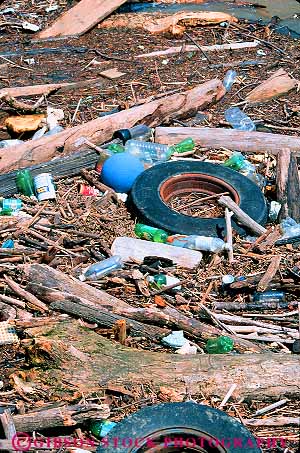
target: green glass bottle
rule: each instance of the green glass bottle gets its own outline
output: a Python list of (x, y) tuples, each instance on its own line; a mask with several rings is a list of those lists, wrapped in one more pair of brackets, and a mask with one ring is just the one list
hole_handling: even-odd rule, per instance
[(220, 336), (220, 337), (209, 339), (206, 344), (206, 349), (207, 353), (212, 354), (222, 354), (226, 353), (231, 352), (234, 346), (234, 342), (230, 337), (226, 336)]
[(21, 193), (26, 196), (31, 197), (35, 197), (35, 192), (33, 178), (29, 170), (27, 169), (23, 169), (25, 170), (19, 170), (16, 175), (16, 184), (19, 191)]
[(181, 153), (188, 152), (193, 150), (195, 146), (195, 143), (193, 139), (191, 138), (186, 138), (177, 144), (169, 147), (172, 152), (172, 154), (176, 152), (177, 153)]
[(148, 240), (154, 242), (162, 243), (166, 243), (168, 236), (167, 232), (164, 231), (164, 230), (149, 226), (143, 224), (137, 223), (134, 231), (137, 237)]
[(90, 424), (90, 430), (93, 435), (97, 438), (100, 439), (107, 436), (107, 435), (116, 425), (116, 423), (108, 420), (92, 420)]

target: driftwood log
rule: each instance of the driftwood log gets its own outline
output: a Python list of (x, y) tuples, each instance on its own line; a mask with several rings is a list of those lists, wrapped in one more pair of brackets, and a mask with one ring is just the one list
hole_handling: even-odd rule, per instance
[[(265, 399), (299, 395), (300, 385), (300, 363), (299, 358), (293, 355), (271, 353), (261, 354), (207, 355), (181, 356), (174, 354), (159, 353), (130, 349), (116, 344), (91, 331), (78, 325), (78, 321), (59, 323), (57, 327), (45, 327), (37, 329), (29, 329), (29, 335), (39, 336), (35, 342), (35, 357), (40, 356), (40, 366), (35, 369), (37, 380), (42, 383), (51, 380), (53, 395), (57, 391), (62, 392), (72, 384), (80, 391), (87, 393), (99, 390), (99, 386), (114, 385), (134, 385), (150, 383), (155, 387), (168, 386), (186, 394), (187, 389), (192, 395), (201, 392), (205, 395), (215, 395), (223, 399), (228, 390), (229, 383), (236, 383), (237, 387), (235, 392), (236, 398)], [(66, 352), (70, 346), (74, 347), (89, 358), (83, 365), (81, 359)], [(46, 341), (46, 348), (42, 346)]]
[(279, 215), (279, 220), (282, 220), (289, 216), (298, 222), (300, 221), (300, 206), (299, 202), (300, 194), (300, 186), (297, 162), (296, 157), (287, 149), (283, 148), (277, 155), (277, 171), (276, 178), (277, 200), (281, 205), (281, 209)]
[(292, 78), (284, 69), (280, 68), (280, 69), (271, 75), (268, 79), (264, 81), (260, 84), (246, 96), (245, 101), (252, 104), (259, 103), (267, 102), (288, 92), (297, 86), (299, 83), (296, 79)]
[(216, 24), (227, 21), (230, 22), (238, 22), (238, 19), (226, 13), (220, 12), (209, 11), (191, 12), (186, 12), (182, 11), (184, 12), (179, 12), (172, 15), (161, 18), (148, 21), (144, 26), (145, 30), (153, 34), (158, 34), (165, 33), (170, 34), (176, 36), (181, 36), (185, 30), (185, 26), (200, 25)]
[(81, 0), (70, 9), (63, 14), (50, 26), (36, 35), (37, 39), (45, 39), (53, 37), (62, 37), (82, 35), (83, 34), (95, 26), (96, 24), (109, 15), (127, 0), (110, 0), (109, 2), (106, 0)]
[(15, 425), (17, 432), (32, 432), (51, 428), (76, 426), (90, 419), (108, 418), (110, 414), (109, 406), (105, 404), (101, 405), (93, 404), (78, 404), (73, 406), (60, 406), (47, 408), (32, 412), (27, 413), (23, 415), (17, 415), (13, 416), (13, 421)]
[(230, 129), (214, 128), (209, 128), (203, 127), (199, 128), (185, 127), (156, 127), (155, 141), (159, 143), (168, 144), (174, 144), (189, 137), (193, 138), (197, 144), (203, 147), (215, 149), (226, 146), (229, 150), (234, 150), (238, 149), (243, 152), (256, 153), (268, 153), (277, 155), (282, 148), (288, 148), (298, 156), (300, 156), (300, 137), (250, 131), (251, 132)]
[[(125, 302), (106, 293), (74, 279), (61, 272), (46, 265), (34, 264), (25, 266), (25, 270), (29, 282), (27, 288), (42, 299), (51, 304), (51, 308), (66, 312), (105, 326), (113, 326), (118, 319), (126, 319), (128, 326), (132, 328), (132, 333), (138, 336), (144, 336), (149, 338), (166, 336), (167, 330), (150, 324), (156, 324), (166, 327), (176, 327), (198, 338), (201, 337), (205, 339), (224, 334), (220, 329), (184, 315), (173, 308), (167, 306), (162, 311), (156, 308), (146, 309), (136, 309)], [(263, 351), (260, 347), (253, 343), (236, 336), (232, 336), (238, 349), (243, 351), (248, 350), (258, 352)], [(226, 335), (231, 336), (227, 331)]]
[(96, 144), (101, 144), (111, 139), (114, 132), (119, 129), (129, 128), (140, 122), (153, 127), (170, 120), (170, 118), (178, 118), (190, 116), (194, 114), (199, 110), (220, 99), (224, 96), (225, 90), (221, 81), (217, 79), (214, 79), (185, 92), (161, 98), (145, 104), (104, 117), (98, 118), (86, 123), (66, 130), (53, 136), (43, 137), (35, 141), (29, 141), (23, 144), (10, 148), (8, 153), (6, 149), (0, 150), (0, 172), (3, 173), (20, 168), (48, 161), (55, 156), (58, 150), (64, 150), (66, 155), (79, 150), (84, 144), (83, 137)]

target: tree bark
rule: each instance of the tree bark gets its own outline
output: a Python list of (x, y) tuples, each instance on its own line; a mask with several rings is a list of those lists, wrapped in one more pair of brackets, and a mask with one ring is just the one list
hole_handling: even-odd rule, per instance
[[(230, 383), (237, 383), (236, 398), (243, 398), (268, 400), (273, 397), (277, 399), (283, 396), (299, 396), (300, 386), (300, 362), (298, 356), (292, 355), (271, 353), (261, 354), (207, 355), (181, 356), (174, 354), (158, 353), (126, 348), (116, 344), (80, 326), (74, 321), (59, 324), (55, 327), (43, 327), (39, 329), (29, 329), (29, 335), (39, 335), (35, 342), (35, 356), (40, 358), (39, 367), (35, 369), (37, 381), (46, 382), (51, 378), (53, 395), (66, 389), (72, 384), (85, 394), (99, 390), (99, 385), (104, 387), (109, 384), (116, 385), (134, 385), (151, 383), (153, 387), (169, 386), (185, 394), (187, 389), (192, 395), (201, 392), (207, 396), (212, 395), (223, 398), (228, 390), (228, 380), (230, 375)], [(71, 345), (91, 358), (82, 367), (82, 363), (77, 357), (66, 354), (66, 349)], [(47, 348), (42, 347), (46, 340)]]
[(276, 178), (277, 196), (277, 200), (281, 205), (281, 209), (279, 215), (279, 220), (282, 220), (289, 216), (298, 222), (300, 219), (300, 207), (299, 203), (300, 191), (300, 186), (298, 170), (296, 157), (292, 155), (291, 151), (289, 149), (283, 148), (279, 153), (277, 157), (277, 171)]
[[(162, 310), (154, 309), (136, 309), (125, 302), (112, 296), (105, 292), (94, 288), (86, 284), (73, 279), (61, 272), (45, 265), (35, 264), (25, 266), (25, 271), (29, 282), (27, 286), (32, 292), (39, 295), (39, 297), (51, 304), (51, 307), (72, 314), (76, 315), (105, 326), (112, 326), (117, 320), (126, 317), (128, 325), (132, 325), (132, 332), (136, 332), (136, 335), (141, 336), (154, 337), (166, 335), (166, 330), (148, 324), (155, 324), (173, 326), (183, 330), (197, 337), (209, 338), (218, 336), (224, 334), (222, 330), (186, 316), (179, 312), (174, 308), (166, 307)], [(239, 338), (236, 336), (232, 336), (236, 343), (237, 348), (243, 351), (246, 349), (260, 353), (262, 349), (253, 343)], [(145, 321), (147, 325), (140, 324)]]
[(212, 128), (168, 127), (156, 127), (155, 141), (159, 143), (168, 144), (174, 144), (189, 137), (193, 138), (197, 144), (203, 147), (214, 149), (226, 146), (229, 150), (234, 150), (238, 149), (243, 152), (256, 153), (268, 153), (277, 155), (282, 148), (288, 148), (298, 156), (300, 156), (300, 137), (250, 131), (241, 131), (230, 129)]
[(110, 414), (109, 406), (105, 404), (101, 405), (93, 404), (79, 404), (72, 406), (64, 406), (52, 407), (38, 411), (27, 413), (23, 415), (17, 415), (13, 416), (13, 421), (15, 425), (17, 432), (32, 432), (51, 428), (73, 426), (80, 424), (90, 419), (104, 418), (108, 418)]
[(188, 91), (166, 97), (104, 117), (98, 118), (84, 124), (66, 130), (53, 136), (44, 137), (35, 141), (29, 141), (23, 144), (10, 148), (9, 154), (6, 149), (0, 150), (0, 169), (1, 173), (8, 172), (15, 169), (48, 161), (56, 155), (57, 150), (62, 149), (68, 154), (78, 151), (83, 144), (80, 139), (84, 137), (96, 144), (101, 144), (111, 139), (114, 131), (125, 128), (129, 128), (140, 122), (153, 127), (164, 122), (168, 122), (172, 118), (179, 118), (193, 115), (200, 109), (206, 108), (210, 104), (217, 101), (223, 97), (225, 93), (224, 87), (221, 81), (217, 79), (213, 79)]

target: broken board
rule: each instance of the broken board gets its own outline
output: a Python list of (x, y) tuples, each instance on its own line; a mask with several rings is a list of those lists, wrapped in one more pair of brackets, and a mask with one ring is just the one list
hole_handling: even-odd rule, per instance
[(177, 247), (161, 243), (149, 242), (144, 240), (127, 237), (117, 237), (113, 243), (111, 249), (112, 254), (121, 256), (123, 261), (130, 261), (134, 259), (141, 261), (147, 256), (157, 256), (171, 259), (174, 263), (183, 268), (192, 269), (196, 268), (200, 263), (202, 259), (202, 253), (198, 251)]
[(126, 0), (81, 0), (80, 2), (60, 16), (52, 25), (36, 35), (40, 39), (44, 39), (56, 37), (63, 37), (81, 35), (88, 31), (109, 15), (120, 6), (126, 2)]

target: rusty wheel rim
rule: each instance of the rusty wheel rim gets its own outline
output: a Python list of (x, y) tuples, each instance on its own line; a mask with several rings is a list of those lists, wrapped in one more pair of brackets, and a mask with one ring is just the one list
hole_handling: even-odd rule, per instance
[[(159, 192), (162, 201), (170, 208), (169, 204), (173, 197), (183, 195), (187, 195), (193, 192), (200, 193), (209, 196), (228, 192), (230, 197), (238, 204), (240, 203), (240, 198), (237, 191), (228, 183), (220, 178), (219, 178), (205, 174), (197, 173), (183, 173), (185, 174), (176, 175), (169, 178), (160, 185)], [(202, 202), (200, 198), (198, 202)]]

